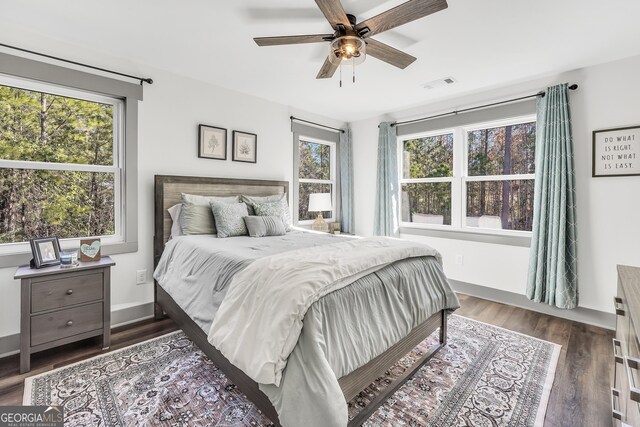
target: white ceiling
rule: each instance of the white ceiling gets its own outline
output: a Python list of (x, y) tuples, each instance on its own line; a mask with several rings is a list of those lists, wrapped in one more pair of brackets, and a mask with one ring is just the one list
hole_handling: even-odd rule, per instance
[[(313, 0), (190, 0), (186, 1), (148, 0), (0, 0), (3, 24), (0, 28), (0, 41), (81, 61), (90, 59), (123, 71), (146, 74), (145, 65), (187, 76), (343, 121), (354, 121), (492, 87), (640, 54), (640, 0), (450, 0), (448, 9), (375, 37), (416, 57), (417, 61), (403, 71), (370, 57), (356, 69), (357, 82), (352, 85), (350, 70), (344, 70), (343, 87), (339, 88), (337, 72), (333, 79), (315, 80), (328, 48), (326, 44), (267, 47), (258, 47), (251, 37), (260, 36), (330, 33), (331, 29)], [(342, 0), (345, 10), (363, 20), (403, 2), (399, 0)], [(421, 87), (429, 81), (450, 76), (458, 82), (453, 85), (428, 91)]]

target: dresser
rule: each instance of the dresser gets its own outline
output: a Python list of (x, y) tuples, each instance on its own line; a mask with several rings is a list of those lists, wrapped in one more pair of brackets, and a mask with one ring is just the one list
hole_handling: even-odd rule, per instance
[(619, 265), (617, 295), (614, 299), (614, 303), (616, 315), (616, 336), (613, 340), (612, 347), (613, 355), (612, 359), (613, 365), (612, 374), (611, 403), (614, 426), (623, 426), (640, 427), (640, 343), (639, 339), (640, 325), (640, 268)]
[(102, 346), (105, 350), (110, 344), (110, 268), (115, 264), (109, 256), (104, 256), (99, 261), (82, 263), (75, 267), (65, 268), (58, 266), (35, 269), (26, 266), (18, 267), (14, 279), (21, 280), (21, 322), (20, 345), (20, 373), (29, 372), (31, 354), (37, 352), (91, 337), (102, 336)]

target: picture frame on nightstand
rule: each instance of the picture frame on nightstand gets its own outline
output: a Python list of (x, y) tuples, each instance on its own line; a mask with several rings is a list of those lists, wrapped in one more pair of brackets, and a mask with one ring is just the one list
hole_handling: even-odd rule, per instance
[(30, 267), (39, 269), (45, 267), (59, 265), (61, 261), (60, 248), (58, 238), (52, 236), (50, 237), (36, 238), (30, 239), (30, 244), (33, 257)]

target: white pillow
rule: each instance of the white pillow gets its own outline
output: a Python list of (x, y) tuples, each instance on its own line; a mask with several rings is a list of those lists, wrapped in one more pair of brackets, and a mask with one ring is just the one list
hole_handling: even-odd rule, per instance
[(170, 236), (171, 238), (183, 235), (182, 230), (181, 221), (182, 203), (175, 205), (168, 209), (168, 212), (172, 220), (171, 234)]

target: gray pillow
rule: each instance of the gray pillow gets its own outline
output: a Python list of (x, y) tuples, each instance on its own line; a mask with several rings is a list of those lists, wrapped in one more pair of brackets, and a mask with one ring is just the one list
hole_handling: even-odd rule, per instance
[(247, 229), (243, 218), (248, 215), (247, 206), (245, 203), (239, 203), (229, 204), (212, 201), (210, 204), (211, 210), (215, 219), (217, 230), (217, 234), (219, 238), (223, 238), (236, 236), (247, 235)]
[(182, 193), (182, 211), (181, 216), (182, 232), (184, 235), (205, 234), (216, 234), (216, 228), (214, 218), (209, 203), (213, 201), (220, 203), (239, 203), (241, 197), (237, 196), (226, 197), (210, 196), (202, 196)]
[(254, 205), (260, 203), (267, 203), (272, 202), (283, 201), (281, 200), (287, 201), (287, 196), (284, 192), (279, 194), (272, 195), (266, 196), (249, 196), (243, 195), (241, 196), (242, 202), (246, 203), (248, 207), (249, 215), (255, 215)]
[(285, 226), (281, 218), (277, 216), (246, 216), (244, 219), (249, 235), (253, 237), (278, 236), (286, 234)]
[(283, 200), (279, 202), (260, 203), (254, 204), (254, 209), (257, 216), (275, 216), (279, 217), (282, 221), (285, 227), (286, 231), (290, 231), (291, 227), (291, 222), (289, 210), (287, 202)]

